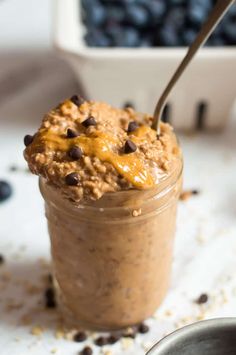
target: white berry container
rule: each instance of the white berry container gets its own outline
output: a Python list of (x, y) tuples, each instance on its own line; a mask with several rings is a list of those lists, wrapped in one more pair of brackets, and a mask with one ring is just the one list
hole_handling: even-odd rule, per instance
[[(87, 46), (83, 39), (85, 29), (81, 21), (79, 0), (55, 0), (54, 46), (71, 65), (87, 97), (95, 100), (106, 101), (115, 106), (121, 107), (127, 102), (131, 102), (138, 111), (152, 113), (156, 102), (169, 79), (186, 53), (186, 48), (92, 48)], [(169, 109), (165, 116), (176, 128), (190, 130), (200, 126), (211, 129), (220, 129), (224, 126), (233, 108), (234, 101), (236, 97), (236, 47), (203, 48), (198, 54), (177, 84), (170, 96), (168, 102)]]

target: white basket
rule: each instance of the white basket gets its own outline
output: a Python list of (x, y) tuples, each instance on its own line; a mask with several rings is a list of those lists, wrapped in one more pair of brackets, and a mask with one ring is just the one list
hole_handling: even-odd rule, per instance
[[(84, 27), (80, 20), (78, 0), (56, 0), (55, 14), (54, 43), (56, 49), (60, 51), (71, 64), (87, 96), (92, 99), (106, 101), (115, 106), (122, 107), (125, 102), (132, 102), (138, 111), (152, 113), (156, 102), (167, 82), (186, 52), (186, 48), (123, 48), (88, 48), (83, 40)], [(225, 47), (223, 48), (204, 48), (200, 51), (176, 86), (169, 98), (168, 118), (176, 128), (187, 129), (193, 129), (202, 124), (205, 128), (218, 129), (223, 127), (232, 109), (236, 94), (236, 47)]]

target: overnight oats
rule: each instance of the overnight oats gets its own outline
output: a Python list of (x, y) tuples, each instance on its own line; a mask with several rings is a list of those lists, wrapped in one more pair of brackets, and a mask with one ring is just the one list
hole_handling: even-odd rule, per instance
[(80, 97), (74, 95), (46, 115), (40, 128), (34, 136), (25, 136), (26, 148), (24, 154), (31, 172), (40, 176), (40, 189), (45, 202), (46, 215), (51, 242), (54, 282), (60, 307), (66, 319), (74, 325), (97, 329), (117, 329), (139, 323), (152, 314), (162, 301), (168, 288), (171, 268), (173, 241), (175, 230), (176, 208), (181, 188), (182, 176), (182, 155), (172, 127), (161, 122), (161, 133), (157, 136), (156, 132), (151, 128), (152, 116), (136, 113), (132, 108), (116, 109), (105, 103), (85, 101)]

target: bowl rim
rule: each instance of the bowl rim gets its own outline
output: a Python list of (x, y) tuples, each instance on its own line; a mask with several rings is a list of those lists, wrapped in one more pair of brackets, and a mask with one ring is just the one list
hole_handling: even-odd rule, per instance
[(194, 336), (197, 332), (209, 332), (209, 327), (212, 330), (230, 328), (236, 328), (236, 317), (222, 317), (220, 318), (215, 318), (201, 321), (193, 323), (176, 330), (163, 338), (151, 347), (145, 355), (155, 355), (154, 351), (157, 350), (161, 352), (162, 351), (168, 350), (169, 346), (173, 344), (177, 339), (180, 340), (181, 338)]
[[(82, 22), (79, 19), (79, 10), (76, 9), (80, 0), (54, 0), (53, 7), (53, 13), (54, 17), (53, 24), (53, 44), (55, 49), (60, 52), (66, 52), (84, 58), (92, 58), (98, 60), (103, 59), (116, 60), (131, 59), (129, 60), (148, 58), (152, 59), (159, 58), (182, 58), (186, 52), (187, 47), (172, 47), (128, 48), (117, 47), (111, 48), (110, 47), (106, 48), (88, 47), (83, 40), (82, 32), (84, 31)], [(216, 56), (219, 58), (236, 58), (236, 46), (225, 46), (221, 47), (203, 47), (198, 54), (198, 57), (209, 58), (215, 58)], [(70, 36), (66, 36), (69, 30), (74, 35)], [(68, 16), (70, 18), (69, 25), (67, 20)]]

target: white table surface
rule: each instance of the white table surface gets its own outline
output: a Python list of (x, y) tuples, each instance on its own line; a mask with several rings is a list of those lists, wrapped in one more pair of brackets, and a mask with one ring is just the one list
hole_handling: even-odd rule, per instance
[[(0, 205), (0, 253), (6, 257), (6, 264), (0, 268), (0, 355), (24, 355), (28, 352), (33, 355), (50, 354), (53, 349), (57, 349), (56, 354), (63, 355), (77, 354), (82, 346), (71, 341), (56, 338), (57, 316), (55, 312), (45, 313), (42, 306), (43, 292), (42, 276), (49, 272), (49, 268), (41, 259), (49, 260), (49, 243), (44, 216), (42, 200), (38, 191), (37, 178), (25, 172), (26, 165), (22, 156), (23, 145), (22, 141), (25, 134), (34, 132), (39, 124), (42, 114), (64, 97), (74, 94), (78, 89), (70, 70), (60, 61), (45, 53), (40, 53), (35, 55), (19, 56), (17, 62), (9, 56), (0, 57), (0, 83), (14, 81), (14, 76), (7, 79), (8, 71), (13, 72), (17, 68), (24, 70), (32, 66), (34, 74), (30, 83), (24, 85), (23, 89), (13, 91), (6, 87), (6, 93), (0, 90), (0, 179), (9, 179), (14, 189), (14, 194), (11, 199)], [(146, 322), (152, 327), (149, 333), (139, 337), (129, 349), (123, 349), (121, 343), (104, 349), (112, 349), (112, 354), (139, 355), (144, 354), (144, 349), (168, 333), (180, 326), (201, 319), (225, 316), (236, 316), (236, 157), (235, 153), (236, 143), (235, 135), (236, 121), (232, 119), (228, 124), (225, 131), (218, 134), (209, 134), (203, 133), (190, 136), (180, 136), (185, 158), (184, 189), (192, 188), (200, 190), (200, 194), (184, 202), (180, 202), (178, 218), (172, 281), (170, 290), (164, 303), (153, 318)], [(193, 302), (203, 292), (209, 293), (209, 302), (201, 307)], [(42, 286), (42, 292), (32, 295), (26, 292), (26, 288), (33, 285), (37, 287)], [(44, 328), (43, 334), (36, 336), (30, 333), (34, 324)], [(31, 324), (23, 326), (19, 320), (30, 312)], [(15, 164), (21, 169), (16, 172), (9, 172), (9, 166)], [(100, 354), (100, 349), (96, 348), (93, 354)]]

